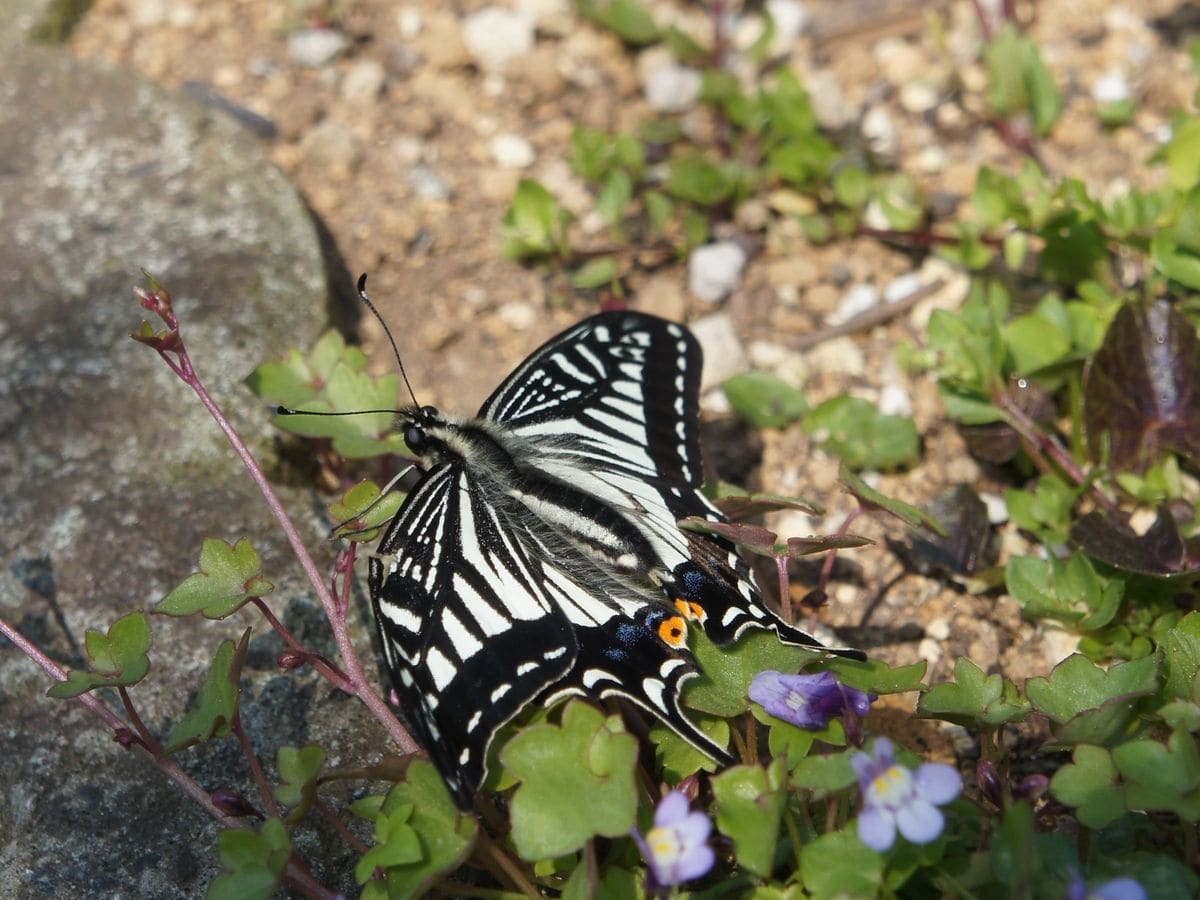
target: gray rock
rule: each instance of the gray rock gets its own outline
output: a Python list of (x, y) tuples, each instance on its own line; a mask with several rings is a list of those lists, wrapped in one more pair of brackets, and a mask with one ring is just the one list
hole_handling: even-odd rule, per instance
[(297, 64), (312, 68), (320, 68), (330, 63), (342, 53), (349, 45), (349, 39), (339, 31), (322, 28), (313, 28), (298, 31), (290, 35), (287, 42), (289, 58)]
[[(246, 473), (192, 393), (167, 370), (152, 350), (128, 339), (145, 313), (130, 296), (144, 266), (172, 290), (194, 364), (231, 420), (269, 466), (275, 449), (268, 414), (242, 383), (258, 361), (313, 340), (326, 322), (328, 294), (315, 225), (287, 180), (266, 161), (255, 140), (227, 116), (115, 69), (87, 65), (50, 51), (19, 50), (0, 57), (0, 291), (0, 506), (0, 614), (66, 666), (79, 666), (85, 628), (103, 631), (125, 612), (148, 609), (195, 568), (202, 538), (249, 536), (265, 559), (266, 576), (280, 587), (274, 609), (288, 621), (305, 622), (314, 604)], [(144, 759), (114, 744), (110, 731), (77, 703), (44, 697), (50, 679), (0, 638), (0, 863), (0, 894), (8, 896), (198, 897), (216, 873), (216, 823)], [(146, 724), (163, 738), (187, 709), (218, 643), (253, 624), (258, 649), (243, 674), (243, 716), (269, 768), (277, 740), (320, 739), (339, 754), (363, 755), (343, 742), (357, 733), (379, 742), (379, 732), (308, 674), (281, 677), (272, 664), (279, 642), (256, 617), (243, 613), (224, 623), (152, 617), (151, 676), (130, 691)], [(259, 802), (233, 739), (182, 752), (177, 758), (205, 789), (232, 788)], [(322, 529), (308, 489), (284, 490), (283, 499), (319, 548)], [(317, 854), (318, 878), (344, 891), (349, 862)]]

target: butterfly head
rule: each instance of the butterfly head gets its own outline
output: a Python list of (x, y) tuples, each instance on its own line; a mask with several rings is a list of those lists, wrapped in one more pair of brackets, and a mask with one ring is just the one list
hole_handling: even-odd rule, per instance
[(405, 442), (411, 451), (418, 456), (424, 456), (432, 449), (430, 431), (445, 423), (438, 410), (432, 406), (422, 406), (403, 410), (400, 414), (403, 425), (403, 430)]

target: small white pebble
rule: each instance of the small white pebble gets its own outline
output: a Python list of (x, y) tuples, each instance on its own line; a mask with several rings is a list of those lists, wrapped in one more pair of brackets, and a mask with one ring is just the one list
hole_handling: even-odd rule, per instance
[(347, 37), (340, 32), (332, 29), (307, 29), (291, 34), (288, 39), (288, 57), (296, 64), (311, 68), (319, 68), (329, 63), (344, 51), (349, 43)]
[(934, 640), (943, 641), (947, 639), (950, 635), (951, 631), (949, 623), (946, 618), (938, 616), (931, 620), (927, 625), (925, 629), (926, 635)]
[(989, 523), (999, 525), (1008, 521), (1009, 513), (1006, 502), (1003, 496), (987, 492), (980, 492), (979, 496), (985, 505)]
[(536, 153), (530, 142), (522, 136), (514, 133), (502, 133), (493, 137), (489, 143), (489, 148), (492, 156), (498, 165), (504, 168), (517, 169), (526, 168), (532, 164), (536, 157)]
[(748, 258), (741, 246), (732, 241), (722, 241), (700, 247), (693, 251), (688, 260), (688, 288), (697, 298), (710, 302), (717, 302), (740, 286), (742, 273)]
[(397, 27), (401, 37), (406, 40), (412, 40), (420, 34), (423, 26), (422, 14), (419, 8), (414, 6), (407, 6), (397, 12), (396, 17)]
[(685, 67), (672, 65), (654, 69), (646, 75), (644, 89), (647, 101), (656, 112), (671, 114), (685, 112), (694, 106), (700, 95), (702, 84), (702, 77), (699, 71)]
[(532, 305), (521, 301), (511, 301), (501, 306), (497, 311), (498, 318), (515, 331), (525, 331), (534, 326), (539, 318), (538, 310)]
[(1109, 70), (1094, 83), (1092, 89), (1092, 95), (1094, 100), (1099, 103), (1115, 103), (1128, 100), (1130, 96), (1130, 91), (1128, 81), (1122, 73), (1114, 70)]
[(793, 0), (767, 0), (765, 7), (771, 18), (775, 28), (775, 33), (772, 43), (772, 50), (777, 53), (784, 53), (788, 52), (803, 30), (808, 20), (808, 12), (802, 3)]
[(535, 38), (533, 20), (527, 15), (498, 7), (487, 7), (467, 17), (462, 26), (462, 36), (469, 53), (477, 64), (485, 71), (495, 73), (503, 71), (514, 59), (526, 55), (533, 47)]
[(868, 283), (858, 283), (851, 286), (842, 297), (835, 312), (829, 318), (830, 324), (837, 324), (848, 320), (878, 305), (881, 298), (876, 287)]
[(340, 87), (340, 92), (343, 99), (352, 104), (364, 105), (373, 102), (383, 90), (386, 74), (383, 65), (376, 60), (364, 59), (355, 62), (347, 71)]
[(883, 298), (886, 303), (894, 303), (906, 298), (918, 290), (922, 285), (920, 277), (915, 273), (910, 272), (897, 277), (887, 284), (883, 292)]
[(888, 383), (883, 385), (880, 391), (878, 403), (878, 409), (883, 415), (904, 416), (910, 416), (913, 411), (911, 398), (908, 392), (901, 385), (894, 383)]
[(895, 159), (899, 149), (899, 137), (897, 128), (888, 110), (882, 106), (874, 106), (866, 112), (862, 121), (861, 132), (872, 153), (884, 160)]

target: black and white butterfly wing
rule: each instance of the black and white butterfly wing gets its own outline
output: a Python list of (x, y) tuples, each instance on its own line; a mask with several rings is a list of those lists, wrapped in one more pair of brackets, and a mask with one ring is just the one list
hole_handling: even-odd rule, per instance
[[(703, 354), (693, 335), (680, 325), (638, 312), (613, 312), (594, 316), (545, 343), (514, 371), (483, 405), (479, 414), (528, 439), (538, 452), (529, 462), (545, 475), (567, 482), (625, 515), (651, 542), (658, 564), (652, 576), (670, 597), (696, 606), (707, 635), (717, 644), (727, 646), (751, 626), (772, 629), (786, 642), (804, 646), (822, 647), (816, 639), (780, 619), (767, 608), (736, 548), (724, 538), (683, 533), (675, 523), (692, 515), (720, 522), (726, 519), (702, 494), (703, 466), (699, 434), (699, 391)], [(858, 651), (835, 650), (852, 656)]]

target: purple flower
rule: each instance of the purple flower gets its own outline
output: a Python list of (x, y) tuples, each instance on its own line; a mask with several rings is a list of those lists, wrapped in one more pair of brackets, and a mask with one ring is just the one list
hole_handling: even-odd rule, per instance
[(1141, 884), (1133, 878), (1126, 877), (1115, 879), (1093, 888), (1088, 889), (1080, 873), (1076, 871), (1068, 885), (1063, 900), (1146, 900), (1147, 893)]
[(661, 888), (670, 887), (706, 874), (714, 866), (715, 854), (707, 842), (712, 826), (707, 816), (700, 811), (690, 812), (688, 798), (678, 790), (673, 790), (662, 799), (656, 809), (653, 828), (643, 837), (634, 830), (633, 836), (649, 866), (650, 876), (647, 892), (651, 894)]
[(911, 842), (920, 844), (929, 843), (941, 833), (944, 823), (943, 813), (936, 807), (954, 799), (961, 790), (961, 776), (952, 766), (939, 763), (924, 763), (915, 772), (895, 762), (894, 747), (889, 739), (881, 737), (876, 739), (871, 753), (855, 752), (851, 759), (863, 797), (863, 808), (858, 820), (858, 832), (861, 840), (868, 846), (878, 851), (886, 851), (894, 844), (896, 829)]
[(830, 719), (851, 710), (858, 717), (866, 715), (875, 696), (840, 684), (831, 671), (812, 675), (798, 674), (787, 675), (771, 669), (757, 674), (748, 689), (749, 698), (763, 706), (767, 713), (791, 724), (810, 730), (819, 730), (825, 727)]

